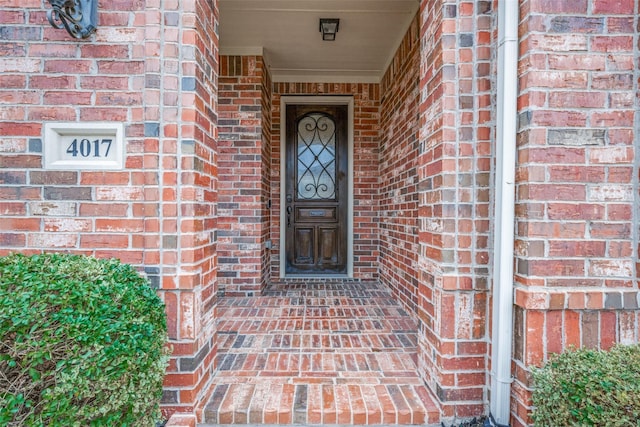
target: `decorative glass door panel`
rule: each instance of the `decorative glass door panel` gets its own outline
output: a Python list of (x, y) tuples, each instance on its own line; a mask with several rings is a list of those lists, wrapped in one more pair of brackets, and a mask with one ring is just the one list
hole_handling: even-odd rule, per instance
[(336, 127), (332, 117), (319, 113), (313, 113), (305, 116), (298, 122), (297, 153), (297, 169), (296, 174), (298, 178), (297, 187), (297, 195), (300, 200), (335, 200), (336, 194), (336, 164), (335, 133)]

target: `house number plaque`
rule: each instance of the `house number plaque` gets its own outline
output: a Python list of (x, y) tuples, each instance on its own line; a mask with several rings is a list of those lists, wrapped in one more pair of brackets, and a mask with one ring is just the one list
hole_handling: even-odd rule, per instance
[(82, 123), (46, 123), (44, 127), (44, 159), (45, 169), (84, 170), (118, 170), (124, 168), (124, 148), (123, 127), (122, 123), (88, 122)]

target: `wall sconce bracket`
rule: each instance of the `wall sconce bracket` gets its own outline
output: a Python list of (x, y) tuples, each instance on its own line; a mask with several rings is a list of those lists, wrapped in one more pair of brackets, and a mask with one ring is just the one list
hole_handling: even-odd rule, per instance
[(52, 7), (46, 14), (50, 24), (57, 29), (65, 28), (70, 35), (78, 39), (83, 39), (87, 38), (97, 30), (97, 10), (98, 0), (48, 0)]

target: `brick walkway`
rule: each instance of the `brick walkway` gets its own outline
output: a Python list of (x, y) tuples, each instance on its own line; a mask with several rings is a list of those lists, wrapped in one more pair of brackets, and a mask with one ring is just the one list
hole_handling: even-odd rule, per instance
[(281, 284), (270, 289), (265, 296), (250, 298), (222, 298), (219, 307), (219, 359), (213, 395), (205, 410), (205, 424), (421, 424), (438, 422), (438, 413), (429, 392), (416, 373), (416, 324), (392, 298), (387, 290), (377, 283), (346, 282), (312, 282), (314, 283)]

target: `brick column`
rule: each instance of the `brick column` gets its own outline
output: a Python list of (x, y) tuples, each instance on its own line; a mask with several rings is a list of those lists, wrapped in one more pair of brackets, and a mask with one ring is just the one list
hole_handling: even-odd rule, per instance
[(157, 181), (159, 232), (158, 237), (161, 292), (165, 302), (169, 321), (169, 331), (173, 354), (165, 381), (163, 408), (165, 415), (174, 412), (194, 412), (199, 415), (208, 397), (210, 379), (213, 373), (216, 350), (214, 314), (217, 298), (217, 228), (216, 207), (218, 186), (217, 179), (217, 79), (218, 75), (217, 2), (201, 0), (187, 2), (159, 1), (146, 2), (146, 83), (144, 116), (145, 144), (145, 167), (159, 171), (148, 178)]
[(489, 230), (492, 109), (491, 101), (492, 89), (491, 75), (493, 15), (490, 1), (448, 1), (422, 0), (420, 9), (421, 39), (420, 98), (420, 147), (418, 164), (419, 224), (419, 269), (418, 316), (420, 320), (420, 339), (419, 370), (437, 396), (443, 418), (475, 416), (484, 413), (487, 364)]
[(516, 224), (515, 367), (513, 426), (529, 424), (531, 385), (528, 374), (530, 367), (542, 364), (551, 353), (558, 353), (570, 346), (607, 349), (617, 342), (629, 343), (638, 341), (638, 215), (638, 110), (638, 3), (632, 0), (555, 2), (529, 1), (521, 10), (519, 96), (518, 100), (519, 118)]

